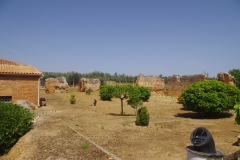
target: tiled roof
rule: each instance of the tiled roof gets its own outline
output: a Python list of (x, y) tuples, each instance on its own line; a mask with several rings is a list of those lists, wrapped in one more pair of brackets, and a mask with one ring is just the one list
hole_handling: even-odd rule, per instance
[(19, 75), (37, 75), (41, 76), (42, 74), (42, 72), (41, 72), (34, 67), (29, 65), (25, 65), (23, 64), (11, 61), (0, 58), (0, 74), (4, 74)]

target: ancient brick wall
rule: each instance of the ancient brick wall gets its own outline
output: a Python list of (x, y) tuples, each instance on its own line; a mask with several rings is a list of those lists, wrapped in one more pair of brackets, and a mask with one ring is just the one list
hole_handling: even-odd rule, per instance
[(81, 78), (79, 82), (79, 90), (80, 92), (84, 92), (90, 88), (94, 91), (96, 91), (100, 89), (100, 83), (101, 83), (99, 79), (87, 78)]
[(155, 92), (162, 93), (165, 86), (164, 78), (163, 80), (161, 77), (155, 76), (144, 76), (143, 74), (139, 74), (137, 78), (136, 85), (137, 86), (141, 86), (150, 88), (150, 90)]
[(34, 104), (38, 106), (39, 104), (39, 77), (18, 77), (11, 76), (7, 77), (0, 77), (0, 96), (12, 96), (12, 103), (16, 102), (18, 100), (27, 100), (34, 103)]
[(226, 72), (221, 72), (217, 74), (218, 80), (223, 82), (227, 84), (229, 84), (233, 86), (235, 86), (235, 80), (234, 76), (233, 76), (230, 74)]
[(176, 97), (180, 96), (183, 91), (184, 91), (187, 86), (195, 82), (203, 81), (207, 78), (205, 74), (199, 74), (195, 75), (183, 75), (182, 77), (176, 76), (169, 76), (167, 80), (167, 84), (166, 86), (167, 90), (163, 93), (168, 96), (172, 96)]
[(69, 87), (65, 77), (59, 77), (55, 78), (49, 78), (45, 79), (45, 89), (47, 93), (67, 93), (68, 91), (68, 89)]

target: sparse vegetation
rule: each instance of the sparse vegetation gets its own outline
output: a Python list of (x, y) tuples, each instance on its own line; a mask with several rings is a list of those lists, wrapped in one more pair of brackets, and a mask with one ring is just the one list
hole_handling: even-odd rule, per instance
[(88, 95), (89, 95), (94, 91), (90, 88), (89, 88), (84, 92)]
[(74, 94), (71, 94), (70, 103), (71, 104), (75, 104), (76, 100), (76, 99)]
[(85, 150), (86, 149), (90, 146), (89, 145), (88, 143), (85, 143), (81, 145), (81, 148)]
[(33, 118), (33, 114), (28, 111), (30, 110), (24, 109), (24, 108), (20, 106), (15, 104), (5, 103), (0, 102), (0, 155), (2, 155), (8, 152), (11, 148), (18, 140), (21, 137), (34, 127), (32, 122)]

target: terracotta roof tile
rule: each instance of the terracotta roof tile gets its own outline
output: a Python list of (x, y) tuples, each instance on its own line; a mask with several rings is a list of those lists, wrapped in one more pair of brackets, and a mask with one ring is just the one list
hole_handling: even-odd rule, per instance
[(34, 67), (29, 65), (26, 65), (19, 63), (7, 60), (0, 58), (0, 74), (22, 74), (27, 75), (25, 74), (30, 75), (37, 75), (41, 76), (42, 74), (42, 72), (41, 72)]

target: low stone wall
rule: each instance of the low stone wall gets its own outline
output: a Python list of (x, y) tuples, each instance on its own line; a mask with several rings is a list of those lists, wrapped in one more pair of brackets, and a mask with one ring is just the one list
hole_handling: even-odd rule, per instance
[(164, 78), (163, 80), (161, 77), (155, 76), (146, 76), (142, 74), (139, 74), (136, 81), (136, 86), (139, 86), (148, 87), (151, 91), (159, 93), (162, 93), (165, 86)]
[(164, 94), (168, 96), (172, 96), (176, 97), (180, 96), (183, 91), (184, 91), (187, 86), (195, 82), (198, 82), (206, 80), (207, 76), (204, 74), (198, 74), (196, 75), (183, 75), (182, 77), (176, 76), (169, 76), (167, 80), (166, 90), (165, 90)]
[(94, 91), (96, 91), (100, 89), (100, 81), (99, 79), (87, 78), (81, 78), (79, 82), (79, 90), (80, 92), (84, 92), (88, 89), (90, 88)]
[(65, 77), (59, 77), (55, 78), (49, 78), (45, 79), (45, 89), (46, 93), (67, 93), (68, 91), (68, 89), (69, 87)]

